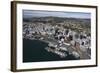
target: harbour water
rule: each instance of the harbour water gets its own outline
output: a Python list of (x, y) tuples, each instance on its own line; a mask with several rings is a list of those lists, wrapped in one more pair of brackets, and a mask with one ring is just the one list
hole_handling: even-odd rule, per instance
[(68, 53), (67, 52), (68, 56), (64, 58), (61, 58), (57, 55), (53, 53), (46, 51), (45, 49), (48, 45), (48, 43), (38, 40), (37, 40), (23, 39), (23, 62), (37, 62), (50, 61), (58, 61), (67, 60), (65, 61), (70, 60), (77, 60), (77, 58), (76, 58), (72, 55)]

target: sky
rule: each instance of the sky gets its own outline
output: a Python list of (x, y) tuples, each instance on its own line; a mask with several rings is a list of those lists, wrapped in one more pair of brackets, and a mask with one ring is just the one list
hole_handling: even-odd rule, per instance
[(91, 18), (91, 14), (90, 13), (76, 12), (69, 12), (65, 11), (67, 12), (63, 11), (50, 11), (36, 10), (23, 10), (23, 17), (25, 18), (38, 17), (46, 17), (50, 16), (59, 17), (64, 17), (73, 18), (77, 18), (90, 19)]

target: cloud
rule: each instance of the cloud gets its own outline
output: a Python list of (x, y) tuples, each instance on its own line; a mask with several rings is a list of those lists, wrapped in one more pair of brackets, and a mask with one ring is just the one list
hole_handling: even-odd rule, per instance
[(89, 18), (87, 19), (91, 18), (91, 14), (90, 13), (76, 12), (68, 12), (54, 11), (47, 11), (33, 10), (23, 10), (23, 16), (26, 17), (44, 17), (48, 16), (61, 17), (65, 17), (78, 18)]

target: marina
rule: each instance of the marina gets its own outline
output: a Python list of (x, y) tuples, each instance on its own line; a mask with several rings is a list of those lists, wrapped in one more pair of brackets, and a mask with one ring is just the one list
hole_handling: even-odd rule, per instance
[(50, 61), (67, 60), (82, 60), (91, 59), (91, 27), (90, 19), (71, 18), (66, 17), (62, 17), (46, 16), (47, 17), (43, 16), (45, 17), (35, 17), (23, 19), (23, 50), (23, 62), (33, 62), (46, 61)]

